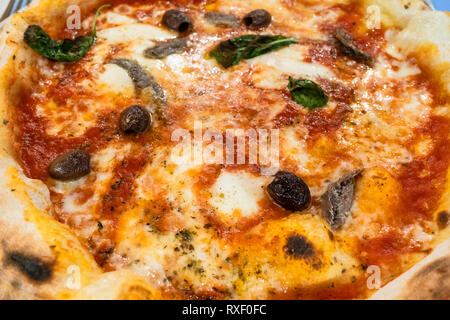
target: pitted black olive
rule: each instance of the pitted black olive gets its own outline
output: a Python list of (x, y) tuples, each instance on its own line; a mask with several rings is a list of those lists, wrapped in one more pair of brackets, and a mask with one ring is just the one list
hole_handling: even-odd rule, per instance
[(17, 266), (26, 276), (33, 280), (38, 282), (42, 282), (46, 281), (50, 279), (52, 270), (50, 265), (44, 262), (40, 259), (36, 257), (28, 256), (17, 252), (13, 252), (8, 254), (8, 262), (13, 264)]
[(267, 188), (269, 194), (277, 204), (287, 210), (294, 211), (302, 211), (308, 208), (311, 201), (311, 196), (309, 188), (303, 180), (294, 174), (289, 172), (281, 171), (276, 174), (274, 179)]
[(163, 16), (162, 20), (162, 24), (169, 29), (177, 31), (181, 33), (185, 32), (189, 30), (192, 24), (192, 20), (184, 13), (178, 10), (172, 9), (173, 10), (168, 10)]
[(59, 180), (73, 180), (78, 179), (90, 173), (90, 155), (82, 150), (72, 150), (58, 157), (50, 164), (49, 169), (49, 173), (52, 178)]
[(144, 133), (147, 129), (151, 123), (152, 119), (150, 113), (142, 107), (135, 105), (136, 106), (131, 106), (126, 109), (121, 115), (120, 120), (120, 129), (125, 133)]
[(358, 170), (343, 177), (338, 181), (330, 185), (326, 193), (321, 197), (322, 209), (322, 216), (333, 231), (337, 230), (342, 227), (350, 216), (350, 213), (353, 205), (355, 192), (355, 179), (363, 170)]
[(270, 25), (272, 18), (272, 17), (269, 12), (263, 9), (258, 9), (249, 13), (244, 17), (243, 21), (246, 26), (252, 29), (257, 29), (264, 28)]

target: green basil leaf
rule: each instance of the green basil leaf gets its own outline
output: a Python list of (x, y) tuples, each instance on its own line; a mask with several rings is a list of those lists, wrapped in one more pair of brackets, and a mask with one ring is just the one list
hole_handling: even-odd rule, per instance
[(97, 19), (102, 9), (111, 5), (103, 5), (98, 9), (94, 19), (93, 29), (92, 29), (91, 33), (85, 36), (79, 36), (73, 40), (69, 39), (64, 39), (63, 41), (53, 40), (39, 25), (32, 25), (27, 28), (24, 35), (24, 40), (27, 45), (43, 56), (51, 60), (61, 62), (76, 62), (83, 58), (94, 43), (96, 38), (96, 29)]
[(309, 110), (312, 110), (316, 108), (323, 108), (328, 102), (328, 97), (322, 89), (317, 84), (312, 81), (303, 79), (295, 79), (289, 76), (289, 81), (288, 88), (291, 92), (292, 98), (295, 102), (303, 106)]
[(250, 59), (267, 53), (273, 51), (283, 48), (292, 44), (297, 43), (296, 39), (287, 37), (280, 35), (244, 35), (221, 42), (217, 47), (210, 52), (210, 56), (216, 59), (217, 62), (225, 68), (229, 68), (237, 64), (242, 60)]

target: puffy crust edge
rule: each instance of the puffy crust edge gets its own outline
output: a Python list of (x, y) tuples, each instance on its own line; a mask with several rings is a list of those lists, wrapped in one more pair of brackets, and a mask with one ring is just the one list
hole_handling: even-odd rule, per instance
[(396, 299), (405, 300), (442, 300), (450, 298), (450, 238), (442, 243), (428, 256), (409, 270), (396, 279), (392, 281), (379, 291), (372, 295), (371, 299), (376, 300)]
[(382, 24), (396, 30), (391, 36), (389, 40), (399, 48), (402, 53), (416, 58), (423, 68), (433, 74), (447, 98), (450, 93), (450, 31), (450, 13), (434, 11), (422, 0), (396, 0), (392, 1), (378, 0), (363, 0), (367, 8), (374, 6), (379, 9)]
[[(387, 26), (397, 29), (390, 36), (389, 40), (404, 54), (415, 58), (424, 70), (432, 74), (435, 81), (440, 90), (441, 98), (447, 102), (450, 94), (450, 31), (450, 12), (442, 12), (432, 11), (426, 4), (419, 0), (405, 1), (365, 0), (366, 6), (376, 5), (380, 8), (381, 16), (381, 22)], [(389, 283), (372, 295), (371, 299), (450, 299), (450, 242), (448, 228), (436, 242), (441, 242), (430, 255), (400, 276)], [(447, 175), (447, 185), (436, 214), (442, 211), (450, 211), (450, 169)], [(443, 116), (450, 117), (450, 106), (446, 104)]]
[[(123, 300), (130, 299), (161, 299), (163, 292), (152, 287), (139, 276), (128, 272), (103, 273), (89, 252), (68, 227), (55, 220), (51, 214), (49, 193), (47, 187), (40, 181), (28, 179), (24, 176), (16, 158), (10, 137), (13, 129), (13, 123), (6, 125), (0, 122), (0, 299), (100, 299), (104, 300), (115, 299)], [(29, 24), (43, 24), (64, 15), (69, 5), (79, 5), (82, 11), (89, 10), (97, 5), (98, 1), (87, 0), (34, 0), (26, 11), (18, 13), (8, 19), (0, 30), (0, 119), (10, 119), (10, 107), (14, 103), (10, 99), (18, 89), (7, 85), (10, 77), (15, 77), (26, 85), (33, 74), (24, 66), (37, 63), (30, 49), (22, 44), (23, 34)], [(35, 281), (7, 259), (11, 252), (19, 252), (38, 259), (51, 269), (51, 277), (43, 281)]]

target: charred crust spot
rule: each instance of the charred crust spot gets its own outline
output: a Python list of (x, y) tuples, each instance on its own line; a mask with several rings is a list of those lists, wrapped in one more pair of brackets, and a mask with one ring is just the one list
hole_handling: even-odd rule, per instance
[(440, 275), (445, 276), (450, 274), (450, 258), (448, 255), (447, 257), (443, 257), (434, 261), (421, 269), (417, 274), (416, 279), (421, 278), (423, 278), (430, 275), (431, 274), (436, 274)]
[(306, 237), (296, 234), (290, 236), (287, 240), (286, 244), (283, 248), (288, 255), (293, 257), (297, 259), (304, 259), (313, 257), (315, 253), (314, 247), (312, 243), (308, 241)]
[(442, 211), (438, 213), (437, 218), (437, 223), (439, 227), (439, 228), (443, 229), (446, 228), (449, 223), (450, 217), (450, 215), (448, 211)]
[(403, 293), (401, 299), (423, 300), (427, 299), (438, 300), (447, 299), (450, 295), (450, 256), (447, 255), (436, 260), (425, 266), (414, 276), (408, 281)]
[(44, 282), (50, 279), (52, 272), (52, 268), (50, 264), (44, 262), (39, 258), (31, 256), (16, 252), (9, 253), (8, 258), (7, 257), (8, 262), (16, 266), (29, 278), (34, 281), (39, 282)]

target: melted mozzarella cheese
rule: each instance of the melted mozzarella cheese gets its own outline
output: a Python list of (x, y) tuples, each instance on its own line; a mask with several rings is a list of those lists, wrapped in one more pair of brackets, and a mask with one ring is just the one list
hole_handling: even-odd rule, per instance
[(155, 40), (159, 41), (168, 39), (175, 38), (174, 34), (165, 30), (151, 25), (145, 24), (139, 24), (128, 24), (121, 26), (106, 29), (98, 32), (98, 38), (102, 40), (106, 41), (110, 44), (114, 44), (127, 43), (131, 42), (137, 39), (148, 39)]
[(105, 65), (105, 71), (99, 75), (99, 79), (98, 85), (104, 84), (106, 87), (103, 89), (114, 92), (117, 94), (132, 95), (134, 92), (134, 86), (132, 81), (127, 72), (122, 68), (116, 65), (112, 64)]
[[(220, 41), (238, 35), (240, 31), (229, 31), (202, 25), (201, 12), (191, 11), (198, 29), (189, 35), (189, 52), (171, 55), (163, 59), (146, 59), (142, 53), (158, 41), (174, 39), (177, 35), (159, 26), (137, 22), (133, 14), (137, 9), (127, 5), (129, 12), (108, 12), (98, 32), (98, 43), (90, 50), (91, 57), (80, 62), (90, 75), (79, 84), (85, 90), (88, 112), (78, 112), (81, 103), (77, 97), (70, 98), (66, 109), (62, 110), (52, 101), (39, 106), (38, 112), (51, 120), (47, 132), (51, 134), (69, 133), (77, 136), (96, 123), (98, 114), (106, 109), (113, 112), (137, 100), (131, 78), (125, 70), (107, 62), (112, 58), (135, 59), (161, 86), (168, 96), (167, 104), (155, 118), (155, 124), (144, 136), (151, 145), (151, 156), (137, 175), (132, 190), (132, 198), (117, 218), (116, 246), (111, 264), (118, 269), (128, 269), (161, 289), (169, 283), (181, 291), (224, 291), (229, 298), (271, 298), (270, 291), (285, 292), (293, 288), (308, 288), (314, 285), (338, 282), (350, 283), (353, 276), (362, 276), (358, 261), (351, 245), (331, 239), (327, 226), (315, 204), (303, 214), (283, 212), (285, 218), (265, 221), (263, 202), (270, 199), (265, 190), (273, 177), (259, 176), (247, 170), (230, 170), (218, 165), (217, 178), (209, 171), (206, 163), (197, 163), (183, 153), (181, 145), (165, 140), (175, 130), (183, 128), (190, 134), (194, 131), (195, 122), (202, 122), (204, 130), (213, 129), (222, 135), (226, 130), (254, 127), (271, 128), (275, 116), (284, 110), (286, 103), (284, 93), (289, 75), (297, 78), (339, 80), (339, 71), (317, 63), (304, 62), (310, 45), (293, 45), (241, 63), (235, 67), (225, 70), (206, 54)], [(431, 113), (431, 97), (425, 89), (405, 86), (421, 70), (393, 48), (389, 48), (398, 61), (379, 59), (374, 68), (366, 71), (356, 70), (354, 79), (338, 81), (355, 91), (356, 101), (350, 104), (353, 111), (333, 133), (311, 137), (304, 121), (280, 129), (281, 170), (285, 166), (309, 182), (313, 197), (319, 198), (330, 184), (349, 172), (363, 168), (367, 170), (358, 188), (353, 218), (340, 234), (344, 238), (375, 236), (379, 230), (372, 221), (389, 224), (389, 208), (375, 208), (372, 203), (395, 202), (399, 187), (387, 171), (412, 161), (414, 154), (426, 155), (430, 150), (426, 136), (413, 150), (407, 144), (415, 127)], [(62, 210), (81, 237), (88, 239), (98, 233), (99, 205), (110, 186), (115, 166), (135, 151), (134, 135), (93, 154), (91, 175), (74, 182), (53, 182), (50, 189), (63, 195)], [(342, 13), (340, 9), (323, 1), (313, 8), (302, 3), (296, 3), (301, 19), (289, 12), (288, 1), (231, 1), (216, 1), (212, 9), (244, 15), (249, 9), (265, 8), (273, 14), (274, 22), (268, 31), (291, 30), (293, 36), (314, 39), (328, 39), (329, 35), (316, 26), (324, 20), (332, 26)], [(288, 256), (286, 241), (293, 233), (305, 237), (314, 249), (315, 257), (306, 259)], [(424, 229), (412, 228), (404, 233), (415, 237), (417, 242), (426, 243), (429, 239)], [(79, 204), (80, 188), (95, 184), (93, 195), (83, 204)], [(254, 218), (257, 226), (233, 234), (239, 225)], [(52, 70), (44, 62), (42, 68), (53, 78), (63, 70)], [(167, 8), (163, 6), (155, 9), (155, 20)], [(375, 183), (379, 176), (386, 176), (386, 185)], [(331, 102), (323, 110), (330, 113), (337, 103)], [(63, 121), (53, 121), (58, 115)], [(379, 167), (375, 173), (370, 170)]]
[(261, 68), (262, 72), (256, 74), (254, 79), (257, 85), (265, 88), (282, 89), (286, 87), (286, 75), (290, 75), (299, 78), (315, 79), (322, 78), (330, 79), (333, 78), (333, 72), (328, 68), (319, 64), (307, 63), (302, 61), (306, 53), (307, 47), (299, 45), (292, 45), (292, 46), (249, 60), (248, 63), (255, 64)]
[(106, 22), (109, 24), (121, 25), (124, 24), (132, 24), (136, 22), (136, 19), (128, 17), (128, 16), (120, 14), (113, 12), (107, 12), (106, 15)]
[[(267, 179), (263, 177), (256, 177), (250, 174), (243, 172), (234, 173), (228, 172), (224, 172), (219, 177), (211, 190), (212, 197), (209, 201), (214, 208), (223, 215), (232, 217), (235, 216), (249, 217), (258, 212), (259, 207), (258, 202), (264, 197), (264, 188)], [(241, 199), (245, 199), (245, 201), (240, 201)]]

